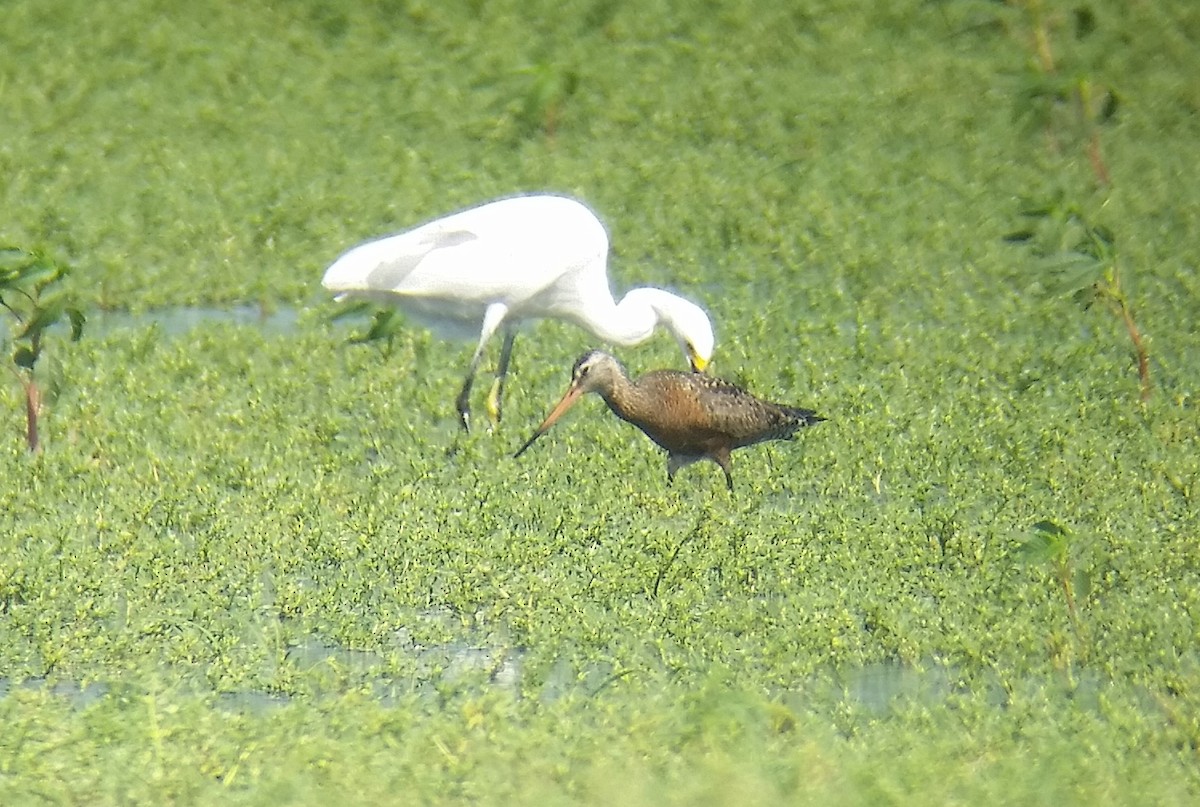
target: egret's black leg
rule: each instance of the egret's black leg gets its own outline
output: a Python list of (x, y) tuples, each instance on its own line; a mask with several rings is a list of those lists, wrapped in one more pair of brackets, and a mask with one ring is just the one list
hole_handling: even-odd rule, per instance
[(473, 384), (475, 368), (474, 364), (465, 379), (456, 400), (456, 406), (460, 419), (461, 424), (466, 431), (470, 430), (470, 411), (469, 399)]
[(463, 428), (468, 431), (470, 430), (470, 397), (475, 376), (482, 357), (482, 345), (475, 351), (461, 389), (456, 400), (456, 405)]

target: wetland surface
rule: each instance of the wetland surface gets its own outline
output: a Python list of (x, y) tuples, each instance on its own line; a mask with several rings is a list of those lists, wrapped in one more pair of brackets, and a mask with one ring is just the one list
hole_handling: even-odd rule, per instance
[[(160, 5), (14, 1), (5, 4), (0, 44), (0, 242), (50, 253), (74, 269), (64, 286), (91, 318), (79, 342), (51, 330), (37, 371), (45, 383), (41, 452), (25, 452), (22, 386), (6, 371), (0, 400), (0, 803), (375, 803), (580, 804), (1193, 804), (1200, 798), (1200, 415), (1200, 182), (1200, 11), (1193, 2), (642, 3), (408, 2)], [(738, 452), (734, 496), (713, 464), (689, 466), (667, 487), (662, 453), (595, 399), (582, 403), (520, 461), (511, 456), (565, 387), (573, 360), (595, 344), (578, 328), (546, 321), (521, 332), (500, 428), (462, 434), (452, 404), (473, 347), (412, 325), (388, 345), (354, 343), (366, 321), (341, 319), (318, 285), (325, 267), (349, 246), (497, 196), (548, 190), (585, 199), (611, 232), (613, 290), (656, 284), (704, 302), (718, 329), (712, 372), (830, 419), (797, 440)], [(676, 344), (666, 335), (618, 354), (633, 373), (681, 364)], [(1151, 392), (1145, 401), (1126, 313), (1144, 336)], [(14, 324), (4, 319), (3, 357), (9, 363)]]

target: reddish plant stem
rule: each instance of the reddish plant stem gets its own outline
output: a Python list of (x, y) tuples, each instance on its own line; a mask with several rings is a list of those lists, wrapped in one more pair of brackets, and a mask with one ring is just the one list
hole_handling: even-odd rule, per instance
[(39, 440), (38, 421), (41, 405), (41, 393), (36, 381), (31, 378), (23, 381), (26, 403), (27, 427), (26, 433), (28, 450), (32, 453), (37, 452), (39, 448)]
[(1120, 306), (1121, 315), (1135, 349), (1137, 357), (1138, 369), (1141, 388), (1141, 400), (1146, 403), (1151, 395), (1151, 386), (1148, 357), (1148, 352), (1145, 346), (1144, 341), (1135, 322), (1130, 308), (1122, 302)]
[(1110, 175), (1102, 155), (1099, 139), (1099, 133), (1093, 131), (1087, 147), (1089, 159), (1094, 173), (1101, 186), (1108, 186), (1111, 182)]

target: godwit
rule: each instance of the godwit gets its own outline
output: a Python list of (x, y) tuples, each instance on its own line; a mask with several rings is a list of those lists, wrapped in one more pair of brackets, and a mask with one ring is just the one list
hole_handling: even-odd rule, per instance
[(342, 255), (325, 273), (322, 285), (340, 298), (353, 297), (391, 304), (437, 323), (482, 324), (481, 333), (456, 402), (463, 428), (470, 428), (469, 401), (473, 380), (487, 342), (499, 330), (504, 330), (504, 341), (487, 406), (493, 423), (501, 418), (501, 399), (518, 323), (527, 319), (556, 318), (572, 322), (608, 343), (629, 347), (648, 339), (659, 324), (674, 334), (693, 370), (702, 371), (711, 358), (715, 335), (705, 310), (687, 300), (658, 288), (633, 288), (617, 304), (611, 294), (606, 269), (608, 238), (603, 225), (589, 208), (574, 199), (551, 195), (530, 195), (503, 199), (447, 216), (403, 233), (362, 244)]
[(519, 457), (583, 395), (590, 392), (598, 393), (617, 416), (636, 426), (668, 453), (668, 484), (680, 468), (706, 458), (716, 462), (724, 472), (728, 488), (732, 491), (731, 450), (770, 440), (792, 439), (797, 431), (825, 419), (811, 411), (760, 400), (732, 383), (704, 374), (662, 370), (648, 372), (632, 382), (615, 357), (595, 349), (583, 355), (574, 365), (571, 384), (558, 404), (514, 456)]

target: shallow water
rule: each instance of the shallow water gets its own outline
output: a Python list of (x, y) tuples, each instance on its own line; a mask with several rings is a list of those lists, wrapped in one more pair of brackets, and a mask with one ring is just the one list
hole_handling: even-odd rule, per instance
[[(966, 679), (960, 670), (931, 660), (919, 665), (885, 662), (843, 671), (821, 670), (778, 693), (786, 701), (791, 695), (880, 718), (914, 707), (939, 707), (963, 697), (1003, 711), (1013, 699), (1046, 691), (1071, 701), (1087, 712), (1102, 713), (1104, 693), (1124, 687), (1090, 672), (1070, 671), (1049, 678), (1031, 675), (1015, 680), (1003, 680), (997, 675)], [(446, 687), (476, 688), (520, 697), (526, 653), (524, 649), (459, 642), (424, 646), (413, 644), (409, 650), (418, 672), (410, 676), (394, 676), (381, 671), (386, 659), (380, 652), (343, 647), (314, 636), (286, 648), (287, 659), (300, 673), (320, 673), (322, 667), (358, 678), (381, 705), (391, 706), (417, 699), (437, 700)], [(597, 696), (620, 677), (609, 663), (595, 663), (580, 672), (564, 659), (551, 668), (536, 698), (548, 704), (570, 695)], [(0, 677), (0, 701), (18, 691), (41, 691), (66, 700), (74, 708), (85, 709), (125, 687), (117, 682), (54, 680), (39, 676), (20, 680)], [(259, 713), (289, 704), (297, 698), (285, 693), (251, 689), (214, 693), (219, 705), (232, 711)], [(196, 696), (205, 696), (207, 687), (192, 674), (179, 677), (193, 682)], [(326, 692), (320, 687), (309, 696), (335, 696), (344, 691), (341, 686), (330, 686)], [(1154, 711), (1153, 699), (1143, 691), (1139, 696), (1147, 710)]]
[(125, 329), (137, 329), (156, 326), (166, 335), (180, 335), (202, 325), (221, 324), (258, 327), (267, 333), (290, 333), (298, 330), (302, 309), (291, 307), (273, 307), (269, 310), (253, 305), (241, 305), (228, 308), (184, 306), (136, 312), (122, 311), (88, 311), (84, 335), (103, 335)]

